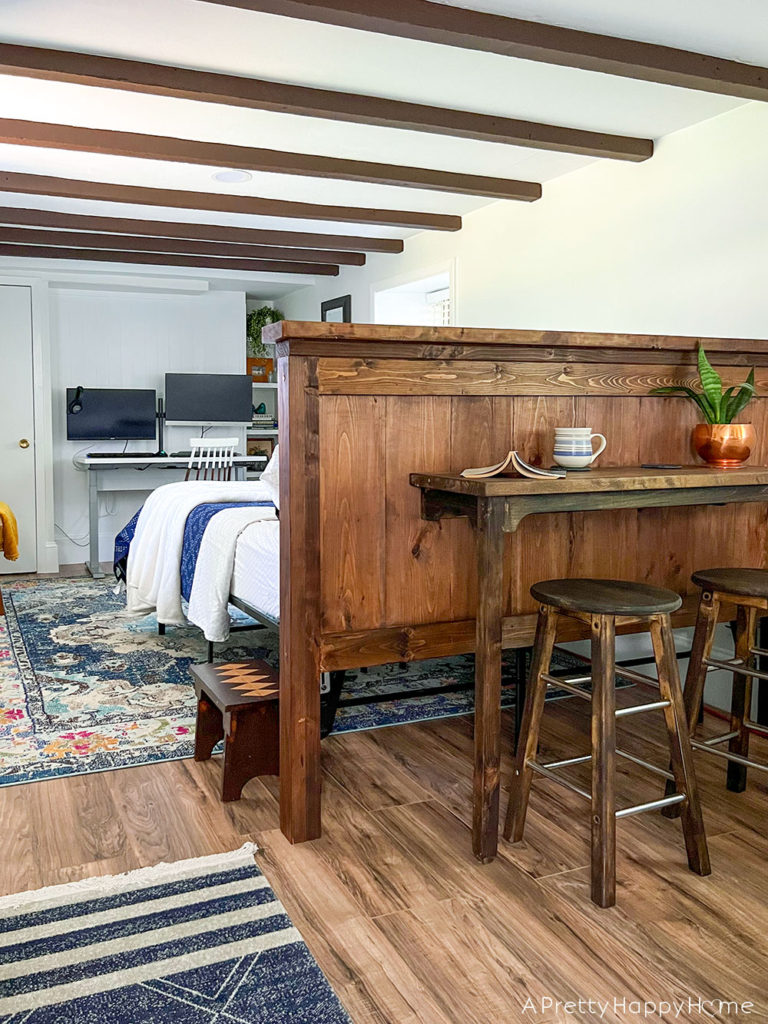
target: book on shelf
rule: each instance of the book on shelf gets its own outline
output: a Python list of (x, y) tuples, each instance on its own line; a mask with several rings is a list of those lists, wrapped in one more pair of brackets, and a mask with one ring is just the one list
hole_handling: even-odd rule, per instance
[(533, 479), (542, 478), (548, 478), (561, 479), (566, 477), (565, 469), (558, 468), (548, 469), (532, 465), (524, 460), (517, 451), (509, 451), (506, 457), (497, 465), (465, 469), (460, 476), (469, 479), (484, 479), (500, 475), (511, 476), (520, 476)]

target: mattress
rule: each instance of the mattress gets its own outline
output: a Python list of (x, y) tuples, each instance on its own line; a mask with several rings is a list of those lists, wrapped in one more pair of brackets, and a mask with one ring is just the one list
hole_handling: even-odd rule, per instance
[(231, 594), (256, 610), (265, 613), (275, 619), (279, 619), (280, 600), (279, 545), (279, 520), (265, 520), (251, 524), (241, 533), (237, 543), (231, 587)]
[(182, 597), (189, 602), (190, 599), (197, 561), (206, 528), (215, 514), (222, 511), (236, 508), (275, 507), (271, 501), (203, 503), (195, 507), (189, 514), (185, 523), (180, 572)]

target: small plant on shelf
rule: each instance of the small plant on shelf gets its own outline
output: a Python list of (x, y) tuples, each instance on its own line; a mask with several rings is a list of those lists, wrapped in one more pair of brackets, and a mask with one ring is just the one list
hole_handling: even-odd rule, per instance
[(251, 358), (266, 358), (269, 354), (267, 349), (262, 340), (261, 332), (264, 326), (284, 319), (283, 313), (277, 309), (264, 305), (248, 313), (246, 317), (247, 355)]
[(719, 468), (734, 468), (746, 461), (754, 447), (755, 437), (754, 427), (750, 424), (734, 424), (733, 420), (740, 414), (755, 395), (755, 370), (751, 369), (746, 380), (739, 384), (724, 388), (722, 378), (710, 363), (703, 346), (699, 346), (698, 357), (699, 391), (685, 385), (666, 386), (654, 389), (650, 394), (662, 396), (675, 395), (685, 397), (693, 401), (705, 420), (694, 427), (692, 439), (694, 449), (704, 461)]
[(681, 385), (656, 388), (651, 393), (655, 395), (678, 395), (690, 398), (702, 412), (705, 422), (711, 424), (730, 424), (736, 416), (740, 414), (755, 394), (755, 382), (754, 367), (750, 372), (746, 380), (740, 384), (724, 389), (722, 379), (709, 361), (702, 345), (698, 351), (698, 365), (700, 392), (688, 386)]

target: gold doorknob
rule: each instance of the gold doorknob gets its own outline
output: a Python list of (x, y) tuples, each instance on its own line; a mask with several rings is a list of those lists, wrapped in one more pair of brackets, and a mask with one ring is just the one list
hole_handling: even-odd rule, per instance
[(25, 438), (21, 438), (18, 443), (20, 448), (25, 449), (29, 448), (30, 444), (29, 440)]

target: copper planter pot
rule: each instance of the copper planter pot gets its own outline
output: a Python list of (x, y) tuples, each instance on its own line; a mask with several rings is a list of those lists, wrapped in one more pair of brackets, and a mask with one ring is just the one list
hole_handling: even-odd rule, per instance
[(694, 428), (692, 436), (693, 447), (700, 458), (708, 464), (718, 468), (735, 468), (741, 465), (749, 458), (756, 441), (755, 428), (750, 424), (697, 424)]

